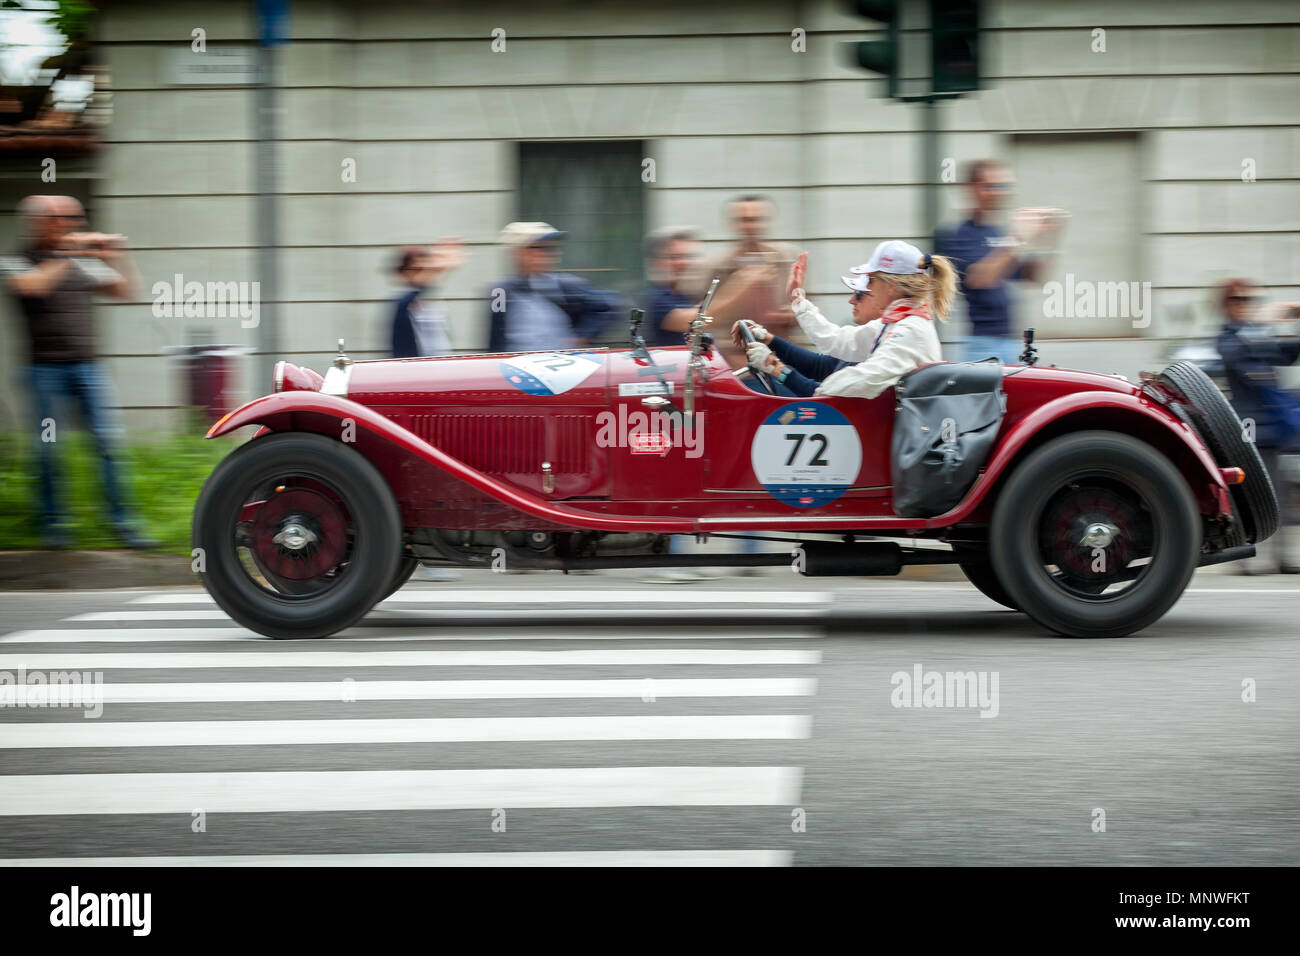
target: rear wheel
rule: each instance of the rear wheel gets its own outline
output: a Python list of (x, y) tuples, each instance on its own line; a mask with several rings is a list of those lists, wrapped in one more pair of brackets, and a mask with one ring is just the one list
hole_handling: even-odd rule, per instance
[(192, 538), (204, 560), (203, 583), (218, 605), (240, 624), (272, 638), (321, 638), (352, 625), (391, 591), (402, 559), (400, 513), (384, 477), (354, 449), (323, 436), (305, 433), (281, 433), (243, 445), (224, 460), (205, 483), (195, 507)]
[(1179, 406), (1220, 467), (1241, 467), (1245, 474), (1245, 481), (1230, 486), (1235, 511), (1244, 531), (1246, 542), (1261, 543), (1277, 531), (1279, 517), (1278, 500), (1265, 466), (1254, 443), (1244, 438), (1242, 422), (1214, 382), (1195, 363), (1179, 362), (1171, 365), (1159, 375), (1159, 381), (1185, 400)]
[[(954, 547), (954, 552), (959, 555), (958, 565), (971, 584), (987, 597), (999, 604), (1016, 611), (1021, 610), (999, 581), (988, 558), (986, 549), (966, 548)], [(964, 555), (968, 560), (959, 560)]]
[(999, 494), (990, 526), (990, 552), (994, 574), (1017, 605), (1041, 624), (1065, 635), (1080, 637), (1116, 637), (1138, 631), (1159, 619), (1180, 597), (1196, 567), (1201, 544), (1201, 525), (1194, 498), (1181, 474), (1162, 454), (1139, 440), (1113, 432), (1093, 431), (1059, 437), (1031, 453), (1015, 470)]

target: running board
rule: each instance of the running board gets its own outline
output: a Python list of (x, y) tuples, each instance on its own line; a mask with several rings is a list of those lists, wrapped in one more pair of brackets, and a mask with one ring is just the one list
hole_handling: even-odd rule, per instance
[[(684, 554), (614, 555), (585, 557), (537, 556), (513, 553), (504, 556), (504, 566), (514, 570), (555, 570), (562, 571), (696, 567), (760, 567), (787, 566), (806, 576), (896, 576), (903, 566), (923, 564), (955, 564), (958, 560), (955, 552), (938, 548), (904, 548), (894, 542), (847, 544), (817, 541), (799, 543), (789, 551), (718, 554)], [(493, 566), (493, 556), (460, 551), (435, 536), (411, 543), (414, 556), (435, 566), (484, 567)]]

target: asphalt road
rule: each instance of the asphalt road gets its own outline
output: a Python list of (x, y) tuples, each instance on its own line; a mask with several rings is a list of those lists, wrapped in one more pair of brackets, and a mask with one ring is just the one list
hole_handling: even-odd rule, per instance
[[(1127, 639), (1092, 641), (1057, 638), (963, 584), (796, 578), (771, 570), (763, 576), (654, 588), (633, 575), (465, 574), (457, 583), (412, 583), (355, 629), (323, 642), (269, 642), (235, 626), (196, 590), (0, 594), (0, 676), (71, 671), (103, 676), (89, 706), (16, 706), (37, 701), (16, 691), (0, 709), (0, 862), (242, 861), (347, 863), (1110, 864), (1300, 864), (1296, 735), (1300, 725), (1300, 589), (1293, 578), (1198, 573), (1188, 593), (1158, 625)], [(898, 706), (916, 668), (983, 678), (983, 699), (932, 698), (944, 706)], [(1255, 682), (1255, 701), (1242, 701), (1247, 680)]]

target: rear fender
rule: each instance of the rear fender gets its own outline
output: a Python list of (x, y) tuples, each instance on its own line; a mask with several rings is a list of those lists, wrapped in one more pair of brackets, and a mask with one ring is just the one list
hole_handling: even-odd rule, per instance
[(207, 438), (214, 438), (248, 425), (256, 424), (273, 431), (309, 431), (342, 440), (350, 426), (367, 437), (406, 453), (512, 508), (561, 527), (609, 531), (637, 531), (657, 533), (694, 533), (695, 522), (682, 518), (652, 518), (599, 515), (540, 498), (464, 464), (369, 407), (347, 399), (315, 392), (291, 391), (258, 398), (222, 417), (207, 432)]
[[(1125, 419), (1126, 433), (1155, 442), (1179, 466), (1203, 513), (1219, 518), (1231, 513), (1228, 485), (1216, 462), (1191, 429), (1143, 397), (1107, 391), (1074, 393), (1060, 397), (1040, 406), (1015, 423), (998, 444), (988, 465), (962, 502), (948, 513), (928, 520), (932, 528), (964, 521), (978, 508), (1004, 475), (1008, 473), (1031, 445), (1063, 432), (1108, 427), (1096, 418)], [(1067, 429), (1053, 428), (1053, 424), (1076, 415), (1082, 420)]]

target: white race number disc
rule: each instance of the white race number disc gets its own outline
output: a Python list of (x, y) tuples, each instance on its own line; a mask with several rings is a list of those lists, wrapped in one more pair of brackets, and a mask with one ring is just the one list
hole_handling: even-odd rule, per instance
[(513, 357), (500, 363), (500, 372), (511, 385), (523, 392), (534, 395), (556, 395), (564, 393), (582, 383), (602, 365), (604, 358), (594, 358), (590, 354), (549, 352), (526, 354)]
[(789, 404), (776, 409), (757, 430), (751, 444), (751, 462), (755, 475), (769, 494), (786, 504), (802, 508), (816, 507), (834, 501), (853, 485), (861, 469), (862, 453), (858, 431), (839, 411), (823, 403), (809, 401)]

